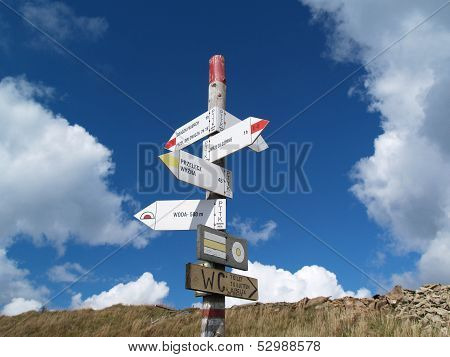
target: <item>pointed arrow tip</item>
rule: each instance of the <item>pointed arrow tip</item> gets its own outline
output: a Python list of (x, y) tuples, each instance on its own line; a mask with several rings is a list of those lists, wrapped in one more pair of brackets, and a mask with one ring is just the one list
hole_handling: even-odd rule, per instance
[(141, 222), (145, 224), (152, 229), (155, 229), (156, 215), (156, 209), (157, 201), (156, 201), (135, 214), (134, 217)]
[(263, 119), (258, 123), (259, 125), (259, 127), (261, 131), (269, 124), (269, 121), (264, 119)]
[(175, 158), (173, 154), (171, 153), (167, 153), (159, 156), (159, 158), (162, 162), (168, 166), (173, 166), (173, 162)]
[(176, 151), (175, 153), (170, 152), (172, 153), (167, 153), (159, 156), (159, 158), (169, 169), (177, 178), (178, 176), (179, 158)]
[(176, 143), (176, 138), (177, 137), (173, 138), (166, 143), (164, 147), (168, 150), (171, 150)]
[(264, 119), (257, 119), (258, 121), (252, 124), (251, 127), (251, 133), (253, 134), (259, 132), (260, 132), (268, 125), (269, 121)]

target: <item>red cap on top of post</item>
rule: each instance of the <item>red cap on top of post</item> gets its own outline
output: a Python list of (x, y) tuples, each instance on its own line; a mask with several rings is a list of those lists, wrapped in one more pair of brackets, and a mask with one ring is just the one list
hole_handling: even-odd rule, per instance
[(211, 83), (217, 81), (221, 82), (225, 84), (226, 83), (225, 72), (225, 66), (224, 57), (221, 55), (215, 55), (210, 58), (209, 63), (209, 83)]

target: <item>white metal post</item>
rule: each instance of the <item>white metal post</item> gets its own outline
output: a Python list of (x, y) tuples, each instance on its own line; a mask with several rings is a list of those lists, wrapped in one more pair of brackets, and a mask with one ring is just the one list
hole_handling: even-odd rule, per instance
[[(201, 334), (202, 337), (220, 337), (225, 336), (225, 296), (217, 294), (209, 294), (203, 297)], [(225, 61), (223, 55), (213, 55), (209, 61), (209, 80), (208, 103), (208, 110), (215, 107), (225, 110), (226, 98)], [(214, 192), (206, 191), (206, 198), (211, 199), (226, 198)], [(205, 263), (209, 266), (216, 269), (225, 270), (224, 265), (212, 263)], [(214, 163), (225, 168), (225, 158), (215, 161)]]

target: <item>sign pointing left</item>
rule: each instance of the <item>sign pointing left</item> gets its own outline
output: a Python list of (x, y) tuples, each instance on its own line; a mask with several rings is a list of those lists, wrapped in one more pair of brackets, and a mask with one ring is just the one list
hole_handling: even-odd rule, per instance
[(146, 207), (135, 215), (134, 217), (154, 230), (196, 230), (198, 225), (204, 225), (216, 229), (226, 229), (226, 199), (217, 199), (215, 200), (179, 200), (157, 201)]
[(219, 194), (226, 197), (232, 198), (232, 172), (215, 164), (199, 158), (184, 151), (180, 150), (158, 156), (174, 175), (180, 180)]
[(210, 110), (202, 114), (175, 130), (175, 131), (169, 140), (165, 145), (166, 149), (171, 151), (180, 150), (188, 146), (210, 134), (225, 129), (225, 118), (226, 114), (224, 110), (215, 107)]

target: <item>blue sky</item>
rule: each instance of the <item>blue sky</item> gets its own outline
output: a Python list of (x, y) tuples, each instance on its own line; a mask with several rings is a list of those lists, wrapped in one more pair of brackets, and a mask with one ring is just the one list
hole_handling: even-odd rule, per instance
[[(349, 74), (383, 46), (366, 38), (353, 37), (352, 26), (341, 28), (323, 17), (312, 22), (312, 13), (326, 10), (331, 19), (351, 22), (351, 6), (341, 11), (326, 6), (303, 4), (297, 1), (227, 1), (226, 6), (213, 2), (199, 1), (194, 4), (181, 1), (154, 2), (138, 1), (126, 8), (106, 1), (80, 1), (64, 4), (46, 1), (12, 4), (74, 53), (174, 128), (207, 110), (208, 60), (214, 54), (225, 55), (227, 76), (227, 110), (242, 119), (253, 116), (271, 120), (263, 135), (269, 143), (312, 143), (312, 149), (303, 167), (312, 189), (312, 193), (290, 192), (271, 193), (261, 189), (260, 194), (293, 217), (363, 271), (388, 288), (396, 281), (392, 277), (409, 271), (408, 279), (417, 274), (416, 265), (428, 245), (398, 245), (404, 240), (395, 220), (373, 211), (370, 202), (385, 202), (365, 185), (366, 195), (349, 191), (356, 181), (350, 174), (359, 160), (374, 155), (374, 140), (388, 130), (380, 121), (381, 114), (389, 120), (389, 111), (376, 103), (385, 103), (376, 88), (378, 66), (362, 70), (279, 131), (280, 126)], [(186, 193), (164, 194), (160, 192), (145, 194), (138, 192), (138, 143), (156, 143), (162, 148), (173, 132), (71, 56), (48, 42), (30, 26), (3, 5), (0, 9), (1, 38), (0, 77), (20, 78), (33, 85), (53, 88), (51, 95), (35, 95), (24, 99), (41, 105), (83, 129), (110, 151), (115, 170), (102, 178), (107, 189), (119, 197), (128, 196), (133, 202), (120, 207), (131, 222), (138, 204), (142, 208), (156, 200), (186, 198)], [(239, 222), (228, 230), (238, 235), (248, 228), (258, 234), (270, 221), (275, 222), (266, 232), (266, 239), (250, 245), (250, 260), (292, 272), (315, 265), (335, 274), (343, 290), (355, 292), (364, 287), (375, 293), (380, 289), (363, 274), (300, 228), (294, 222), (257, 195), (243, 191), (235, 184), (235, 198), (229, 203), (228, 222)], [(149, 271), (156, 282), (164, 281), (171, 290), (161, 301), (177, 307), (189, 306), (196, 301), (192, 292), (184, 289), (184, 265), (195, 260), (195, 231), (163, 232), (140, 246), (126, 246), (50, 303), (50, 308), (67, 308), (76, 294), (81, 293), (82, 299), (109, 290), (115, 285), (135, 281)], [(71, 281), (52, 281), (50, 273), (54, 267), (66, 264), (76, 274), (89, 269), (119, 246), (116, 242), (96, 241), (87, 230), (80, 239), (75, 232), (49, 240), (44, 229), (34, 235), (17, 230), (2, 237), (7, 260), (17, 270), (30, 272), (17, 275), (38, 293), (4, 297), (3, 306), (13, 297), (47, 301)], [(287, 171), (287, 165), (275, 162), (268, 149), (265, 153), (236, 153), (228, 164), (234, 167), (246, 155), (249, 172), (233, 171), (235, 182), (252, 175), (260, 176), (261, 162), (274, 171)], [(61, 210), (70, 210), (80, 201), (74, 196), (78, 186), (72, 186), (70, 197), (60, 194)], [(358, 46), (341, 57), (337, 43), (345, 43), (359, 40)], [(54, 180), (70, 180), (52, 164), (41, 169), (53, 171)], [(194, 190), (193, 198), (204, 198), (201, 190)], [(403, 28), (388, 32), (393, 40)], [(299, 290), (298, 297), (318, 290)], [(67, 151), (67, 163), (78, 153)], [(64, 225), (59, 216), (48, 220)], [(379, 61), (379, 68), (390, 68), (389, 64)], [(265, 290), (270, 291), (272, 282), (268, 277)], [(84, 191), (91, 181), (80, 181)], [(32, 222), (33, 218), (27, 210), (25, 219)], [(13, 216), (17, 227), (22, 217)], [(161, 179), (174, 181), (167, 173)], [(364, 45), (374, 52), (364, 53)], [(368, 26), (375, 39), (377, 32)], [(48, 180), (50, 192), (54, 181)]]

